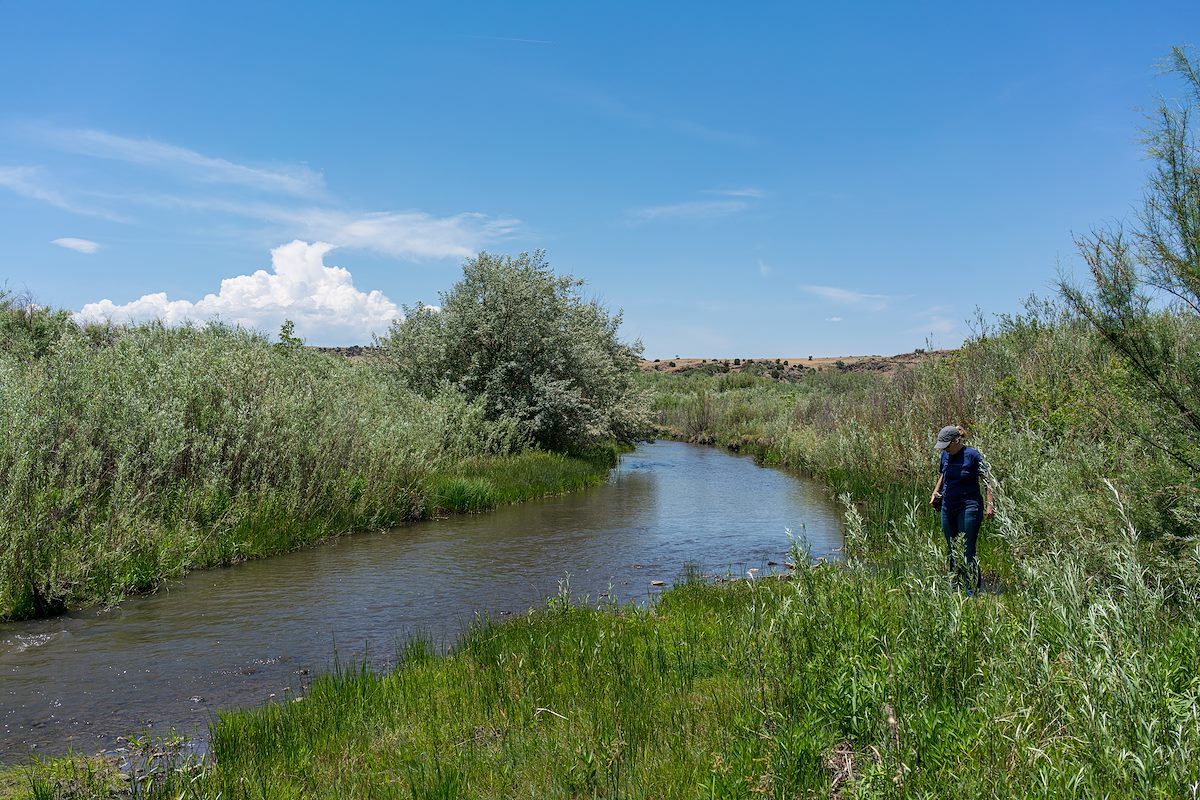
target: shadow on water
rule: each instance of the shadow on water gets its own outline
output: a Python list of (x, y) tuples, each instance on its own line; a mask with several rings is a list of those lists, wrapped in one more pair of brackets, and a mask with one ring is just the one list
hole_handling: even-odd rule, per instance
[(310, 675), (333, 668), (335, 652), (342, 663), (365, 661), (386, 666), (414, 634), (426, 635), (439, 647), (453, 641), (478, 614), (499, 618), (545, 604), (568, 575), (573, 595), (624, 601), (642, 601), (682, 574), (686, 565), (702, 565), (709, 573), (762, 574), (789, 556), (788, 530), (805, 538), (813, 557), (832, 558), (842, 544), (839, 512), (816, 485), (718, 449), (656, 441), (627, 454), (606, 485), (573, 494), (504, 507), (485, 514), (456, 516), (393, 530), (343, 537), (320, 547), (222, 569), (197, 572), (155, 594), (131, 599), (114, 609), (77, 611), (50, 620), (0, 625), (0, 759), (11, 762), (32, 753), (90, 752), (118, 745), (118, 738), (136, 732), (202, 734), (217, 708), (281, 700), (301, 690)]

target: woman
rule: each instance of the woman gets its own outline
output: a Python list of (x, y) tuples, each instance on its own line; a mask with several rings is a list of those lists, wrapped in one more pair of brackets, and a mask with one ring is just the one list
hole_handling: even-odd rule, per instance
[[(956, 565), (955, 540), (959, 533), (964, 534), (965, 544), (967, 590), (969, 594), (979, 588), (981, 577), (976, 555), (977, 538), (983, 516), (991, 518), (993, 511), (988, 466), (977, 449), (964, 446), (965, 430), (959, 426), (950, 425), (942, 428), (937, 435), (936, 449), (940, 452), (940, 473), (930, 498), (930, 506), (941, 509), (941, 522), (947, 545), (949, 569), (952, 575), (961, 574)], [(981, 477), (985, 485), (987, 501), (981, 496), (979, 484)]]

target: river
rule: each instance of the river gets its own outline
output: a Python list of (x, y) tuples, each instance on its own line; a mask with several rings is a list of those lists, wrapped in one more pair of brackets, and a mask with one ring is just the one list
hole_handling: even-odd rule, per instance
[(505, 507), (487, 513), (432, 520), (392, 530), (341, 537), (322, 546), (226, 568), (196, 572), (149, 595), (129, 599), (115, 608), (82, 610), (49, 620), (0, 625), (0, 762), (13, 763), (29, 756), (98, 751), (118, 746), (118, 737), (135, 733), (165, 734), (173, 730), (202, 740), (217, 708), (258, 704), (300, 692), (314, 674), (364, 659), (385, 668), (408, 637), (422, 633), (441, 646), (453, 641), (477, 615), (506, 616), (544, 605), (567, 581), (575, 599), (644, 602), (692, 565), (711, 575), (761, 578), (790, 560), (787, 530), (805, 539), (812, 557), (836, 558), (841, 544), (840, 515), (817, 485), (716, 448), (656, 441), (626, 455), (605, 485), (576, 493)]

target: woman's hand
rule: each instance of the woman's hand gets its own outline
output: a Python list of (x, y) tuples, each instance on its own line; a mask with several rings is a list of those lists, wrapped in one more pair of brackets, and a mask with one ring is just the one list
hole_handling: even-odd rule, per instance
[(985, 506), (984, 514), (986, 518), (993, 518), (993, 507), (991, 502), (987, 502)]
[(937, 501), (937, 499), (941, 496), (940, 493), (935, 491), (931, 495), (929, 501), (929, 506), (934, 507)]

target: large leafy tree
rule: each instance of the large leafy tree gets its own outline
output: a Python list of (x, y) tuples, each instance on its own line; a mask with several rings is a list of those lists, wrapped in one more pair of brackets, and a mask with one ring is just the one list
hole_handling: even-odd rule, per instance
[(1183, 80), (1186, 95), (1179, 101), (1161, 100), (1143, 139), (1153, 166), (1142, 205), (1133, 224), (1098, 230), (1077, 239), (1077, 245), (1092, 274), (1093, 285), (1088, 291), (1063, 280), (1059, 287), (1069, 306), (1090, 323), (1109, 346), (1129, 376), (1126, 401), (1113, 406), (1131, 413), (1124, 414), (1124, 427), (1186, 468), (1194, 480), (1200, 477), (1200, 149), (1192, 118), (1200, 102), (1200, 69), (1182, 49), (1175, 48), (1166, 69)]
[(513, 257), (481, 253), (463, 264), (463, 278), (440, 297), (440, 308), (419, 305), (404, 308), (405, 314), (379, 342), (384, 354), (411, 386), (430, 395), (450, 385), (481, 401), (489, 418), (513, 418), (527, 438), (547, 448), (566, 449), (602, 439), (633, 441), (647, 434), (650, 423), (649, 398), (636, 384), (637, 362), (641, 353), (640, 341), (629, 345), (617, 338), (622, 315), (609, 313), (601, 304), (580, 297), (581, 280), (553, 273), (542, 250)]

